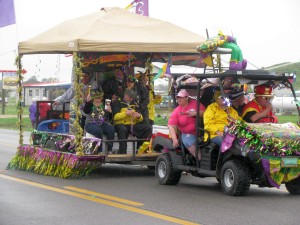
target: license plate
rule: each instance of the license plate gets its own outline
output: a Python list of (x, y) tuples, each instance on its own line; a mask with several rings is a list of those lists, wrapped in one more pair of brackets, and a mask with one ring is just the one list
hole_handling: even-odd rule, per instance
[(298, 158), (282, 158), (281, 165), (283, 167), (297, 167), (298, 165)]

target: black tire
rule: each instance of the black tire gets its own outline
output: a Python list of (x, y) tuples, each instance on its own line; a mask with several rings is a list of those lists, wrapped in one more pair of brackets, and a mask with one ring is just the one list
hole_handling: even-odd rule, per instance
[(181, 177), (181, 171), (175, 170), (174, 169), (169, 154), (163, 154), (159, 156), (156, 162), (155, 172), (156, 176), (159, 180), (159, 183), (163, 185), (177, 185)]
[(53, 150), (57, 150), (57, 147), (55, 141), (51, 139), (48, 139), (45, 144), (44, 147), (47, 149)]
[(295, 195), (299, 195), (300, 193), (300, 177), (299, 177), (295, 179), (286, 183), (285, 184), (286, 188), (289, 192), (290, 194)]
[(225, 163), (222, 168), (221, 173), (221, 186), (224, 193), (231, 196), (242, 196), (247, 194), (250, 188), (250, 173), (249, 169), (242, 161), (236, 160), (232, 160), (225, 162)]

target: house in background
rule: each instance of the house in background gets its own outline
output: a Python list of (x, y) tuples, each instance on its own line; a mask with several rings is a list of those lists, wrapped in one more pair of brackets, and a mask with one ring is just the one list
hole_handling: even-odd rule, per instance
[(43, 97), (47, 97), (48, 100), (53, 100), (57, 97), (64, 93), (71, 85), (71, 83), (69, 82), (43, 82), (39, 83), (23, 83), (22, 85), (23, 89), (23, 93), (24, 99), (23, 98), (24, 106), (28, 106), (32, 104), (32, 99), (35, 98), (38, 100), (42, 100)]

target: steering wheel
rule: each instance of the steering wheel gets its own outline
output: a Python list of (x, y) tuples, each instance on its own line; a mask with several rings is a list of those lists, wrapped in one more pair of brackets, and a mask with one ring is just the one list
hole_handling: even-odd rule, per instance
[(261, 120), (266, 118), (270, 119), (270, 123), (275, 123), (275, 121), (274, 117), (270, 116), (266, 116), (261, 118), (260, 118), (253, 122), (253, 123), (257, 123)]

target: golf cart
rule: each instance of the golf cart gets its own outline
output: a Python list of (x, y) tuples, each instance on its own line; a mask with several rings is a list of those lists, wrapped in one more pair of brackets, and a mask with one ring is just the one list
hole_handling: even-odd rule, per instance
[[(201, 161), (192, 156), (183, 145), (177, 148), (173, 147), (172, 140), (166, 137), (157, 136), (153, 141), (153, 148), (162, 150), (163, 154), (159, 156), (156, 162), (156, 175), (160, 184), (165, 185), (176, 185), (180, 180), (182, 172), (186, 172), (194, 176), (202, 178), (209, 177), (215, 177), (220, 184), (224, 193), (233, 196), (239, 196), (248, 194), (251, 184), (259, 185), (259, 187), (275, 187), (279, 188), (281, 184), (285, 184), (286, 188), (290, 194), (300, 194), (300, 132), (299, 125), (288, 123), (283, 124), (265, 123), (246, 123), (242, 121), (233, 121), (225, 129), (223, 141), (221, 146), (216, 145), (208, 140), (204, 142), (200, 133), (206, 132), (199, 121), (199, 111), (196, 120), (196, 134), (198, 138), (197, 143), (196, 156), (201, 150)], [(222, 84), (225, 79), (230, 77), (234, 83), (252, 85), (264, 83), (276, 87), (286, 87), (291, 90), (296, 100), (296, 95), (290, 80), (294, 79), (293, 75), (287, 73), (277, 74), (262, 70), (249, 70), (237, 71), (229, 70), (221, 73), (195, 75), (199, 81), (196, 85), (179, 85), (178, 89), (183, 88), (189, 90), (196, 89), (198, 106), (200, 105), (199, 95), (201, 87), (201, 80), (208, 78), (218, 78), (222, 95), (226, 99)], [(299, 114), (299, 105), (296, 106)]]

